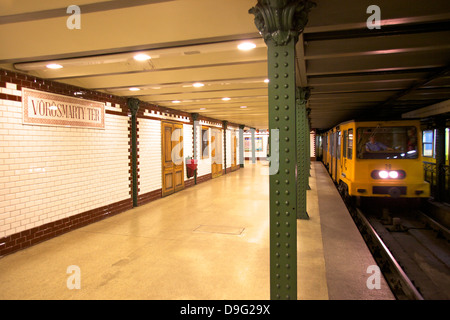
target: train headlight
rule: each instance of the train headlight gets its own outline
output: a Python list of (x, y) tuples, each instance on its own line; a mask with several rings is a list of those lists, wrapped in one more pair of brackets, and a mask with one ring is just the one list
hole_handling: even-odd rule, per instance
[(390, 179), (394, 180), (403, 179), (406, 177), (406, 172), (402, 170), (375, 170), (371, 172), (371, 177), (374, 179)]
[(389, 171), (389, 177), (392, 179), (397, 179), (399, 177), (399, 173), (396, 171)]
[(380, 171), (378, 173), (379, 178), (383, 179), (387, 179), (389, 176), (389, 172), (384, 170)]

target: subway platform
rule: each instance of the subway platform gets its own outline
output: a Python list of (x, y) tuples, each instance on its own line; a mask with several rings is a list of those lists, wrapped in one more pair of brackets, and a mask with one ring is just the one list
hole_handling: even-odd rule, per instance
[[(246, 163), (245, 168), (187, 189), (183, 191), (65, 234), (23, 250), (0, 258), (0, 299), (118, 299), (191, 300), (270, 300), (269, 265), (269, 197), (268, 168), (262, 161), (256, 164)], [(381, 278), (381, 289), (369, 289), (366, 284), (369, 276), (366, 269), (375, 263), (322, 164), (312, 161), (310, 184), (311, 189), (308, 193), (308, 213), (311, 219), (298, 221), (298, 300), (375, 300), (394, 299), (385, 280)]]

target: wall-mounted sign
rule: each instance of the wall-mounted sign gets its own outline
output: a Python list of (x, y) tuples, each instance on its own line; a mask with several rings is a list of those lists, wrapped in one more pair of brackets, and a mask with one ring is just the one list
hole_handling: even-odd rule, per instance
[(104, 103), (71, 97), (45, 92), (22, 88), (23, 124), (78, 127), (82, 127), (104, 129), (105, 125), (105, 108)]

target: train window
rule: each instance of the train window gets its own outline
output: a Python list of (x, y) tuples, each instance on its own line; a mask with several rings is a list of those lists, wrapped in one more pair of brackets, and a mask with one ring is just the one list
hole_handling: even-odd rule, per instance
[(433, 130), (424, 130), (423, 133), (423, 156), (428, 157), (433, 157), (434, 155), (433, 149), (434, 143), (434, 134)]
[(417, 132), (416, 127), (410, 126), (401, 126), (397, 127), (373, 127), (357, 128), (357, 157), (361, 159), (415, 159), (418, 157), (417, 148)]
[(336, 137), (337, 141), (336, 148), (336, 155), (337, 159), (340, 159), (341, 149), (341, 132), (339, 131), (337, 132), (336, 133)]
[(332, 157), (335, 157), (334, 145), (334, 141), (335, 133), (331, 133), (330, 142), (330, 153)]
[(348, 132), (348, 138), (347, 149), (347, 153), (348, 159), (352, 159), (353, 143), (353, 129), (349, 129)]
[(343, 154), (342, 154), (345, 159), (347, 156), (347, 145), (348, 135), (348, 131), (346, 130), (344, 130), (343, 139)]

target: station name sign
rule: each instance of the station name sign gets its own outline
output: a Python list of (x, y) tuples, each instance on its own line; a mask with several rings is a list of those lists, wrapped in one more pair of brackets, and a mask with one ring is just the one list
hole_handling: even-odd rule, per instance
[(105, 125), (105, 105), (99, 102), (50, 93), (24, 88), (22, 88), (23, 124), (40, 125), (93, 128), (100, 129), (104, 129)]

